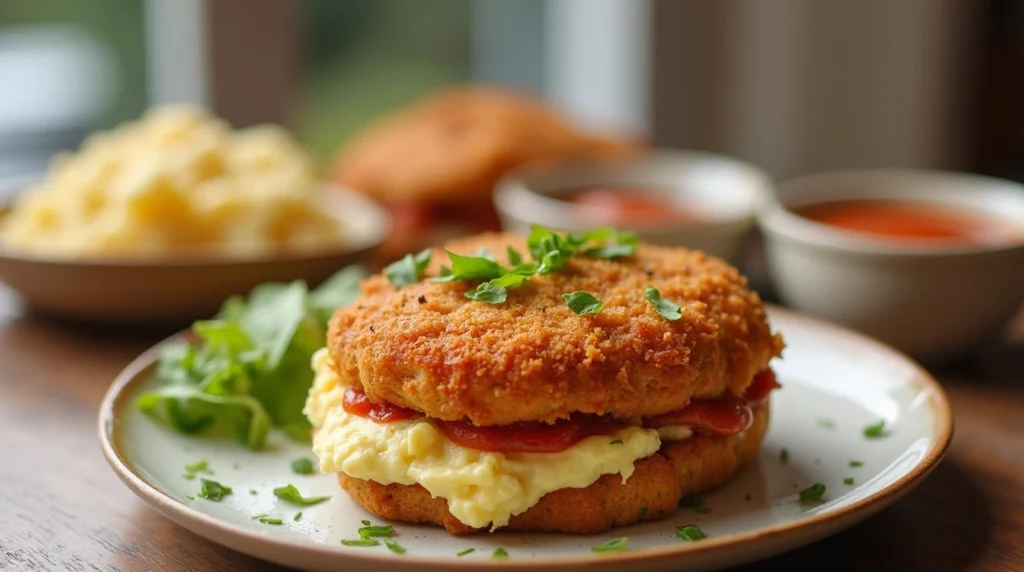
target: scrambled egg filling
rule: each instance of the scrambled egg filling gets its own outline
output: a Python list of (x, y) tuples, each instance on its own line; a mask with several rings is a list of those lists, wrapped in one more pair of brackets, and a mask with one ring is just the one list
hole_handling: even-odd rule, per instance
[(229, 124), (196, 107), (157, 107), (136, 121), (90, 136), (75, 153), (56, 157), (45, 180), (25, 191), (0, 223), (0, 240), (12, 248), (62, 256), (159, 255), (196, 248), (246, 255), (278, 250), (311, 250), (339, 242), (345, 236), (340, 221), (321, 210), (317, 197), (320, 188), (313, 162), (293, 137), (281, 128), (268, 125), (234, 131)]
[[(313, 441), (313, 450), (320, 460), (321, 471), (327, 473), (341, 472), (354, 478), (372, 480), (382, 484), (422, 485), (432, 496), (446, 499), (450, 513), (466, 525), (481, 528), (490, 525), (492, 529), (506, 525), (511, 517), (526, 511), (546, 494), (559, 489), (587, 487), (605, 474), (619, 474), (624, 482), (633, 474), (635, 461), (653, 455), (662, 446), (659, 431), (633, 426), (622, 428), (612, 434), (589, 437), (558, 453), (499, 453), (475, 450), (457, 445), (425, 418), (382, 424), (363, 417), (349, 414), (341, 407), (345, 389), (334, 372), (326, 348), (314, 354), (313, 366), (316, 376), (304, 412), (317, 429)], [(669, 438), (676, 439), (689, 437), (688, 428), (668, 428)]]

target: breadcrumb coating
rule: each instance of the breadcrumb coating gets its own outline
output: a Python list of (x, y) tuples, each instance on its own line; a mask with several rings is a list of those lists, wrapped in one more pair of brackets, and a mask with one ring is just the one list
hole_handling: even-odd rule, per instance
[[(387, 401), (445, 421), (467, 419), (477, 425), (505, 425), (521, 421), (552, 422), (579, 412), (626, 418), (663, 414), (683, 407), (692, 399), (742, 394), (757, 373), (782, 352), (782, 338), (771, 332), (761, 300), (734, 267), (700, 252), (641, 244), (633, 256), (611, 260), (573, 257), (561, 272), (536, 277), (519, 289), (509, 291), (506, 303), (494, 305), (470, 300), (463, 295), (479, 282), (434, 283), (424, 280), (397, 290), (380, 274), (365, 280), (361, 297), (335, 314), (329, 327), (328, 348), (343, 382), (364, 389), (372, 401)], [(487, 234), (451, 242), (446, 247), (456, 253), (473, 254), (484, 248), (507, 265), (506, 246), (525, 252), (525, 238), (506, 234)], [(578, 316), (564, 304), (563, 293), (586, 290), (605, 303), (600, 314)], [(662, 317), (644, 297), (645, 288), (652, 287), (682, 307), (682, 318), (673, 322)], [(427, 276), (436, 276), (448, 258), (441, 249), (435, 251)]]

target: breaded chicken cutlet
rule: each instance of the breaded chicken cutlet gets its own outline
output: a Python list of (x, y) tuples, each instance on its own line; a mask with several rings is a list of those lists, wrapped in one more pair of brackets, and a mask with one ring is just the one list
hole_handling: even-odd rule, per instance
[(782, 353), (782, 339), (771, 332), (761, 301), (734, 267), (698, 252), (639, 244), (608, 233), (573, 238), (538, 229), (538, 237), (489, 234), (452, 242), (426, 260), (423, 252), (364, 282), (360, 298), (333, 316), (326, 347), (313, 360), (317, 375), (305, 410), (315, 429), (314, 448), (324, 472), (337, 472), (342, 486), (362, 507), (386, 519), (440, 524), (453, 535), (497, 529), (588, 533), (672, 515), (682, 497), (722, 484), (757, 453), (768, 424), (770, 391), (777, 387), (768, 362)]

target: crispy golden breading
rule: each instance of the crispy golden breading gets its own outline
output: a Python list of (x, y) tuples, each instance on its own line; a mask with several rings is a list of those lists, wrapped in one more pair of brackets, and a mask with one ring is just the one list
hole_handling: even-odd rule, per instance
[(332, 165), (332, 180), (387, 203), (454, 203), (489, 199), (495, 183), (509, 169), (528, 162), (576, 157), (613, 158), (628, 156), (636, 147), (626, 143), (579, 133), (552, 110), (528, 97), (503, 89), (484, 87), (455, 87), (428, 97), (372, 124), (342, 149)]
[[(508, 526), (498, 529), (525, 532), (543, 531), (588, 534), (599, 533), (612, 527), (665, 518), (674, 514), (682, 497), (706, 491), (731, 479), (739, 468), (756, 457), (768, 426), (769, 408), (765, 406), (755, 410), (754, 424), (744, 434), (730, 437), (695, 435), (686, 440), (664, 444), (660, 452), (637, 462), (634, 473), (624, 485), (618, 475), (605, 475), (588, 487), (576, 489), (561, 489), (548, 494), (526, 512), (512, 517)], [(452, 534), (469, 534), (485, 530), (467, 526), (450, 514), (445, 499), (431, 497), (429, 491), (418, 485), (384, 485), (339, 474), (339, 482), (356, 502), (379, 517), (406, 522), (438, 524)]]
[[(585, 534), (597, 533), (615, 526), (629, 525), (640, 521), (661, 519), (675, 513), (680, 497), (675, 469), (658, 454), (637, 461), (633, 475), (623, 484), (620, 475), (604, 475), (588, 487), (575, 489), (562, 489), (549, 493), (524, 513), (512, 517), (508, 525), (498, 530), (562, 532)], [(431, 497), (429, 491), (418, 485), (382, 485), (373, 481), (357, 479), (339, 473), (339, 482), (354, 500), (369, 511), (383, 518), (406, 522), (439, 524), (450, 534), (469, 534), (486, 530), (469, 527), (450, 514), (445, 499)]]
[[(477, 282), (432, 283), (424, 280), (397, 290), (380, 274), (365, 281), (361, 298), (336, 313), (329, 328), (328, 347), (343, 383), (363, 388), (371, 400), (391, 402), (442, 420), (468, 419), (476, 425), (503, 425), (527, 420), (551, 421), (578, 413), (608, 414), (618, 419), (661, 414), (681, 408), (692, 399), (742, 393), (757, 372), (782, 351), (782, 338), (771, 333), (760, 298), (750, 290), (736, 269), (717, 259), (685, 249), (640, 245), (635, 256), (613, 260), (574, 257), (561, 272), (535, 277), (520, 289), (509, 291), (506, 303), (495, 305), (469, 300), (463, 294)], [(503, 263), (507, 244), (525, 251), (524, 238), (491, 234), (450, 242), (449, 249), (466, 255), (487, 247)], [(605, 303), (598, 315), (577, 316), (564, 304), (563, 293), (587, 290)], [(671, 322), (659, 315), (643, 295), (648, 286), (659, 288), (662, 297), (682, 305), (683, 318)], [(434, 276), (447, 258), (440, 249), (434, 255), (429, 273)]]
[(664, 443), (658, 453), (668, 459), (676, 469), (679, 480), (681, 494), (685, 496), (703, 492), (720, 484), (729, 479), (741, 467), (758, 456), (761, 443), (767, 431), (770, 417), (770, 409), (767, 404), (754, 410), (754, 420), (752, 426), (743, 433), (729, 437), (721, 437), (710, 435), (695, 435), (685, 440)]

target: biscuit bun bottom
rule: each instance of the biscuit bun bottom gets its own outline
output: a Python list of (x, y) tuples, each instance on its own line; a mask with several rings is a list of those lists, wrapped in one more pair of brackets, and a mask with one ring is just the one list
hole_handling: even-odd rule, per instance
[[(767, 429), (770, 415), (769, 405), (755, 408), (753, 424), (745, 432), (730, 436), (696, 435), (681, 441), (664, 443), (658, 453), (636, 462), (634, 474), (623, 484), (620, 475), (604, 475), (588, 487), (560, 489), (547, 494), (528, 510), (512, 517), (508, 525), (497, 530), (528, 532), (557, 532), (583, 534), (599, 533), (613, 527), (666, 518), (674, 514), (682, 497), (706, 491), (728, 481), (742, 466), (756, 457)], [(428, 491), (419, 485), (383, 485), (371, 480), (357, 479), (339, 473), (339, 482), (353, 500), (378, 517), (396, 521), (441, 525), (449, 534), (464, 535), (486, 530), (465, 525), (450, 513), (445, 498), (432, 498)]]

